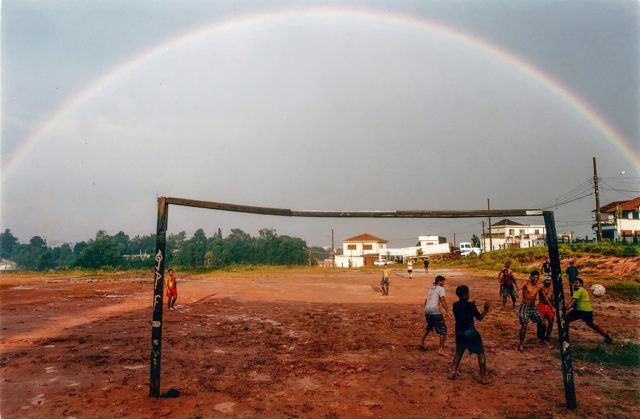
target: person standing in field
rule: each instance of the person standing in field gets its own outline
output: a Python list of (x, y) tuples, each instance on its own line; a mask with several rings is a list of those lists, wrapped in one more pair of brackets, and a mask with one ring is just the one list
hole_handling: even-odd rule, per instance
[(424, 265), (425, 273), (429, 272), (428, 271), (429, 265), (429, 260), (430, 259), (426, 258), (424, 260)]
[(382, 277), (380, 283), (382, 291), (382, 295), (385, 296), (385, 295), (389, 295), (389, 286), (390, 282), (389, 275), (390, 277), (389, 270), (385, 268), (382, 272)]
[(575, 265), (575, 261), (569, 261), (569, 266), (566, 270), (566, 276), (567, 274), (571, 294), (573, 294), (575, 290), (575, 282), (579, 275), (578, 269)]
[(452, 318), (446, 300), (444, 287), (446, 279), (440, 275), (435, 278), (434, 285), (430, 288), (424, 301), (424, 312), (427, 323), (425, 332), (420, 345), (421, 349), (426, 349), (424, 343), (426, 338), (431, 331), (435, 329), (440, 337), (440, 342), (438, 352), (440, 355), (445, 356), (444, 348), (447, 332), (447, 327), (440, 309), (441, 306), (444, 310), (448, 318)]
[(481, 322), (488, 313), (490, 306), (489, 302), (485, 302), (483, 312), (479, 313), (475, 303), (469, 301), (469, 288), (465, 285), (461, 285), (456, 288), (456, 294), (460, 300), (453, 304), (453, 311), (455, 319), (456, 352), (453, 363), (450, 379), (455, 380), (459, 372), (459, 364), (467, 348), (471, 354), (477, 354), (482, 384), (488, 384), (486, 368), (486, 360), (481, 336), (474, 326), (474, 318)]
[(169, 268), (167, 273), (166, 284), (167, 289), (166, 294), (168, 298), (168, 310), (175, 310), (175, 303), (177, 299), (178, 294), (177, 289), (177, 282), (174, 273), (173, 269)]
[[(529, 280), (521, 289), (522, 295), (521, 305), (519, 311), (519, 321), (521, 326), (519, 334), (519, 338), (518, 351), (523, 351), (524, 347), (524, 342), (529, 321), (535, 322), (538, 326), (542, 321), (542, 317), (536, 305), (536, 298), (539, 294), (541, 300), (543, 299), (542, 288), (538, 283), (539, 277), (539, 271), (533, 270), (530, 275)], [(540, 343), (547, 344), (546, 340), (540, 339)]]
[(507, 261), (504, 267), (501, 271), (499, 275), (500, 295), (502, 302), (502, 307), (504, 308), (506, 304), (507, 299), (507, 295), (511, 295), (512, 305), (514, 308), (515, 306), (517, 294), (517, 283), (510, 266), (511, 265), (509, 261)]
[(551, 278), (552, 274), (552, 272), (551, 265), (548, 258), (545, 258), (541, 267), (541, 270), (543, 274), (544, 278), (549, 277)]
[(549, 341), (553, 326), (553, 322), (555, 317), (555, 313), (552, 305), (554, 298), (551, 278), (545, 278), (543, 282), (543, 286), (541, 290), (541, 297), (537, 307), (543, 319), (543, 321), (538, 324), (538, 338), (547, 342)]
[(409, 260), (407, 265), (408, 275), (410, 279), (412, 278), (413, 264), (414, 263), (410, 260)]
[(609, 344), (613, 343), (612, 339), (608, 333), (601, 327), (593, 322), (593, 310), (588, 292), (584, 288), (584, 282), (580, 277), (575, 279), (576, 291), (572, 294), (572, 299), (567, 306), (567, 310), (574, 308), (566, 316), (567, 324), (578, 320), (582, 320), (592, 329), (604, 337), (604, 343)]

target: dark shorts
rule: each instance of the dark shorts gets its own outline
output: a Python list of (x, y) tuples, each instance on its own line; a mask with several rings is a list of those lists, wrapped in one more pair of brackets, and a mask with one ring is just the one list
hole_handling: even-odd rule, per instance
[(536, 306), (531, 306), (521, 305), (519, 311), (519, 320), (521, 325), (524, 326), (530, 321), (535, 323), (539, 323), (542, 321), (542, 317)]
[(447, 335), (447, 327), (443, 317), (441, 314), (433, 315), (435, 314), (425, 314), (426, 320), (427, 320), (426, 331), (430, 331), (435, 329), (439, 335)]
[(389, 285), (389, 278), (387, 277), (383, 277), (380, 282), (380, 285), (384, 286), (385, 285)]
[(567, 314), (566, 318), (567, 322), (572, 322), (578, 320), (582, 320), (589, 325), (593, 324), (593, 311), (584, 311), (573, 309)]
[(463, 355), (466, 350), (473, 354), (474, 353), (479, 355), (484, 354), (484, 350), (482, 340), (480, 334), (474, 329), (470, 329), (465, 331), (456, 333), (456, 355)]

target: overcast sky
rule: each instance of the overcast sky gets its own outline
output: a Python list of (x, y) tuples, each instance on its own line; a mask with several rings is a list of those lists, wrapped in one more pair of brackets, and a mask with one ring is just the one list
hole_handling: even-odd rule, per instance
[[(586, 196), (555, 208), (558, 231), (592, 236), (592, 158), (597, 157), (599, 175), (603, 178), (601, 204), (640, 196), (638, 101), (639, 10), (637, 1), (317, 1), (39, 1), (2, 1), (2, 230), (9, 227), (22, 243), (39, 234), (51, 244), (89, 240), (99, 229), (114, 234), (121, 230), (131, 235), (155, 233), (157, 195), (261, 206), (324, 210), (485, 209), (489, 197), (493, 208), (541, 208)], [(204, 230), (208, 235), (238, 227), (254, 235), (260, 227), (275, 227), (279, 233), (301, 237), (314, 245), (330, 245), (332, 228), (336, 241), (365, 232), (391, 240), (391, 246), (416, 243), (418, 235), (439, 234), (458, 242), (482, 231), (481, 219), (438, 220), (289, 219), (171, 207), (169, 232)], [(608, 126), (618, 133), (616, 139), (601, 127)], [(518, 221), (542, 223), (541, 218)]]

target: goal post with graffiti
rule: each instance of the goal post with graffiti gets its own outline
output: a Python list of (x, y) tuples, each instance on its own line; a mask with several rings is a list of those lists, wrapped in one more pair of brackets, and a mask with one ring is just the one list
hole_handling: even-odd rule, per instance
[(154, 290), (151, 341), (150, 375), (149, 396), (160, 397), (160, 383), (163, 313), (164, 272), (166, 257), (166, 240), (168, 225), (168, 211), (170, 205), (194, 207), (198, 208), (275, 216), (296, 217), (347, 218), (446, 218), (516, 217), (541, 216), (545, 219), (546, 241), (552, 273), (558, 335), (566, 408), (572, 410), (576, 408), (576, 401), (569, 331), (566, 319), (566, 308), (554, 216), (554, 212), (537, 209), (498, 209), (476, 210), (440, 210), (436, 211), (422, 210), (370, 211), (330, 211), (298, 210), (251, 206), (169, 197), (159, 197), (158, 205), (154, 276)]

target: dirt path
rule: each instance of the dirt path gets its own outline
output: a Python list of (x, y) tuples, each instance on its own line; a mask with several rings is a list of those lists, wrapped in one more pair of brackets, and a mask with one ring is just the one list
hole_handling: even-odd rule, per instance
[[(0, 285), (1, 364), (0, 401), (2, 418), (43, 417), (221, 417), (229, 415), (251, 417), (524, 417), (533, 414), (543, 417), (639, 417), (637, 369), (613, 369), (575, 361), (578, 409), (574, 414), (563, 410), (563, 392), (556, 347), (538, 347), (531, 326), (525, 354), (516, 352), (518, 321), (515, 309), (495, 309), (477, 326), (484, 339), (491, 385), (481, 386), (475, 357), (464, 356), (462, 375), (454, 383), (446, 378), (451, 358), (436, 355), (437, 337), (428, 338), (429, 351), (417, 349), (425, 325), (421, 307), (425, 292), (438, 272), (447, 277), (448, 300), (453, 303), (455, 286), (466, 282), (477, 302), (492, 301), (497, 308), (497, 287), (493, 278), (472, 277), (453, 271), (416, 272), (410, 280), (402, 270), (392, 272), (390, 297), (377, 292), (378, 272), (312, 271), (277, 271), (179, 278), (178, 311), (165, 312), (162, 363), (162, 389), (177, 388), (181, 393), (180, 398), (155, 400), (148, 397), (152, 278), (121, 278), (92, 282), (79, 278), (21, 278), (2, 275)], [(598, 322), (610, 331), (617, 341), (638, 342), (639, 311), (634, 303), (612, 301), (607, 297), (593, 301)], [(573, 345), (597, 346), (602, 339), (581, 324), (576, 326), (571, 333)], [(446, 349), (453, 356), (454, 340), (451, 334)]]

